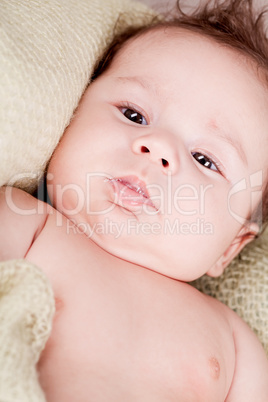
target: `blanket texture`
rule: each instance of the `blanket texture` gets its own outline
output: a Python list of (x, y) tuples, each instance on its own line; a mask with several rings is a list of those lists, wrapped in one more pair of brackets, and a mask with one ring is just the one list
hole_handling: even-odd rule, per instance
[(38, 268), (24, 260), (8, 261), (0, 263), (0, 383), (0, 402), (45, 402), (45, 398), (38, 381), (38, 375), (36, 369), (36, 364), (50, 334), (52, 324), (52, 320), (55, 308), (52, 290), (45, 276)]

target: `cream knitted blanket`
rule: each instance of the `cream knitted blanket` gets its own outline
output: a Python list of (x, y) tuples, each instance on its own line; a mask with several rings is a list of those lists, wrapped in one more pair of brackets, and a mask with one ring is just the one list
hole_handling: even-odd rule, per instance
[(54, 300), (52, 290), (45, 276), (38, 268), (24, 260), (17, 260), (8, 262), (0, 263), (0, 402), (44, 402), (45, 398), (38, 381), (38, 375), (36, 369), (36, 364), (50, 334), (54, 309)]

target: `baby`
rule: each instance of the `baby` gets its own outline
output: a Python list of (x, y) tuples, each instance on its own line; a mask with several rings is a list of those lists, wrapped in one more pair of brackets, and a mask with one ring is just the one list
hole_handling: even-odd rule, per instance
[[(220, 302), (201, 293), (187, 283), (206, 273), (212, 276), (219, 276), (228, 264), (259, 231), (262, 198), (267, 180), (268, 98), (267, 78), (268, 66), (261, 53), (247, 42), (253, 34), (258, 37), (258, 27), (248, 36), (251, 20), (250, 1), (241, 0), (217, 5), (211, 10), (200, 10), (193, 16), (181, 15), (178, 20), (158, 23), (150, 27), (128, 33), (113, 45), (100, 65), (48, 167), (47, 188), (53, 207), (9, 186), (0, 192), (0, 260), (24, 258), (42, 268), (52, 285), (56, 303), (56, 312), (52, 332), (38, 365), (40, 381), (49, 402), (165, 402), (268, 402), (268, 362), (264, 350), (254, 334), (236, 314)], [(261, 183), (265, 183), (253, 194), (251, 187)], [(233, 32), (227, 32), (235, 24)]]

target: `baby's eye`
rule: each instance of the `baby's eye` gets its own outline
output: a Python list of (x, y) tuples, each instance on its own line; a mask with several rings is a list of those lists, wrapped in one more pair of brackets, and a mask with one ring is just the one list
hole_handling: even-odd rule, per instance
[(126, 118), (135, 123), (142, 125), (147, 125), (147, 121), (146, 120), (142, 114), (132, 109), (128, 108), (121, 108), (121, 111)]
[(192, 155), (196, 160), (199, 163), (205, 167), (211, 170), (215, 171), (220, 172), (220, 171), (216, 163), (207, 156), (199, 152), (193, 152)]

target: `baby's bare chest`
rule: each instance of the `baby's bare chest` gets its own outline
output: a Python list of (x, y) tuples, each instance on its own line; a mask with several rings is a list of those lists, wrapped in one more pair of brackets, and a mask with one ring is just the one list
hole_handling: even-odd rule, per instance
[[(200, 394), (205, 402), (224, 399), (231, 382), (234, 366), (234, 355), (232, 335), (227, 321), (211, 303), (190, 286), (113, 257), (101, 250), (87, 239), (61, 234), (60, 230), (54, 231), (48, 226), (28, 254), (28, 259), (38, 264), (46, 272), (54, 289), (57, 307), (52, 334), (41, 362), (41, 374), (52, 373), (57, 368), (56, 378), (60, 375), (69, 377), (66, 371), (66, 360), (72, 364), (74, 370), (78, 373), (88, 372), (92, 382), (91, 388), (93, 393), (94, 385), (103, 381), (102, 389), (110, 395), (112, 389), (123, 386), (130, 393), (128, 401), (131, 401), (131, 388), (142, 386), (145, 392), (153, 396), (156, 384), (159, 396), (169, 392), (183, 395), (189, 391), (189, 401), (199, 401)], [(109, 382), (102, 380), (109, 374)]]

